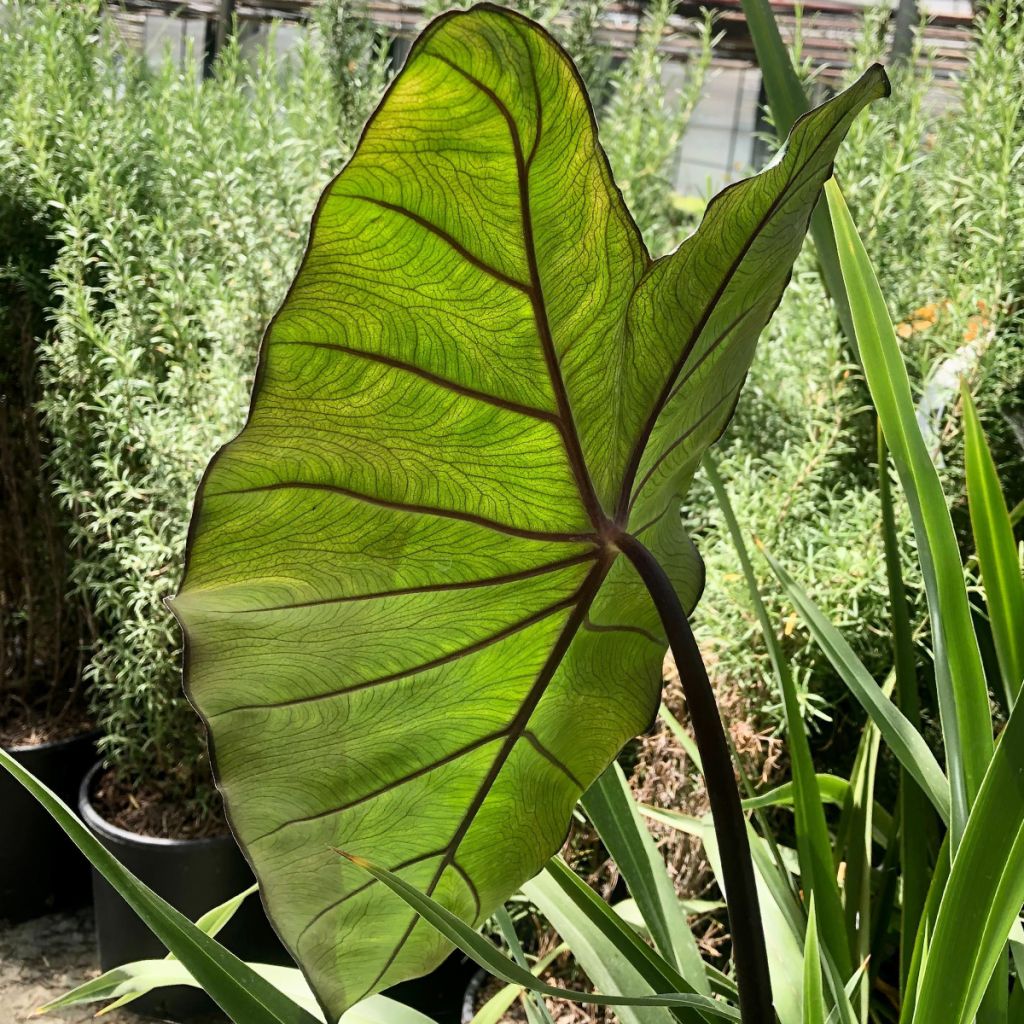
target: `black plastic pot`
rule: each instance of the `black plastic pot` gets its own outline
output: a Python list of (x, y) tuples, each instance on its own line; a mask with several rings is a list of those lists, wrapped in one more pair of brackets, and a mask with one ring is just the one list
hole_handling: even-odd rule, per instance
[(477, 1004), (480, 999), (480, 993), (491, 977), (486, 971), (479, 969), (471, 978), (466, 988), (463, 1001), (460, 1024), (470, 1024), (478, 1009)]
[(436, 969), (428, 975), (402, 983), (388, 990), (384, 994), (423, 1013), (438, 1024), (461, 1024), (468, 986), (479, 970), (476, 964), (458, 950), (452, 954)]
[[(255, 879), (231, 835), (203, 839), (177, 840), (140, 836), (108, 823), (93, 806), (91, 797), (101, 766), (96, 764), (81, 783), (78, 803), (80, 816), (95, 836), (134, 874), (175, 907), (193, 920), (250, 886)], [(103, 971), (136, 960), (161, 958), (167, 951), (114, 889), (94, 870), (92, 880), (100, 961)], [(289, 965), (291, 961), (270, 926), (257, 896), (250, 897), (216, 938), (244, 960)], [(166, 1020), (194, 1022), (224, 1020), (208, 996), (198, 990), (181, 986), (157, 990), (132, 1003), (132, 1010)]]
[[(88, 862), (38, 802), (8, 773), (0, 771), (0, 833), (4, 837), (0, 845), (0, 919), (16, 922), (58, 911), (74, 909), (87, 905), (91, 897)], [(14, 759), (71, 805), (75, 806), (79, 781), (96, 757), (95, 732), (35, 746), (14, 746), (7, 749)]]

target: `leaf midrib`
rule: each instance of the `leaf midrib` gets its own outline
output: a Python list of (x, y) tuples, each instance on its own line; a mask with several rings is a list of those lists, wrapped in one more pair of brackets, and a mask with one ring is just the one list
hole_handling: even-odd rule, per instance
[(582, 503), (597, 535), (606, 538), (610, 523), (595, 490), (582, 448), (551, 333), (534, 241), (529, 185), (529, 173), (543, 133), (543, 109), (533, 61), (529, 62), (534, 94), (537, 123), (535, 136), (529, 157), (525, 157), (518, 124), (505, 103), (488, 85), (447, 57), (424, 48), (425, 54), (444, 64), (488, 98), (507, 125), (515, 159), (524, 250), (530, 281), (525, 293), (529, 298), (546, 368), (558, 411), (556, 426), (561, 436)]
[[(467, 81), (491, 101), (508, 126), (516, 165), (524, 246), (530, 277), (529, 297), (546, 367), (558, 410), (557, 424), (582, 502), (598, 538), (605, 541), (596, 563), (576, 595), (574, 608), (527, 696), (510, 724), (504, 741), (454, 834), (425, 892), (431, 896), (445, 871), (454, 864), (456, 853), (517, 742), (523, 737), (530, 719), (584, 619), (617, 552), (607, 543), (612, 525), (600, 504), (585, 460), (551, 334), (535, 250), (529, 192), (529, 170), (539, 145), (543, 128), (542, 106), (535, 70), (530, 62), (537, 120), (536, 133), (529, 157), (525, 157), (517, 123), (504, 102), (487, 85), (446, 57), (432, 52), (425, 47), (424, 53), (443, 63)], [(414, 915), (409, 925), (364, 995), (374, 990), (398, 957), (419, 919)]]
[[(523, 737), (530, 719), (584, 619), (614, 559), (614, 555), (602, 550), (601, 555), (577, 593), (574, 607), (535, 682), (507, 729), (506, 737), (452, 838), (444, 849), (444, 855), (425, 891), (426, 896), (431, 896), (444, 873), (453, 863), (459, 847), (468, 832), (516, 743)], [(360, 998), (373, 991), (386, 974), (405, 945), (419, 920), (416, 914), (378, 974)]]

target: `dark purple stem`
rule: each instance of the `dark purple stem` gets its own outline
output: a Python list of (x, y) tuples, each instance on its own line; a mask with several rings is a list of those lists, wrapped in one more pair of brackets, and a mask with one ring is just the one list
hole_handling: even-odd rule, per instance
[(657, 609), (677, 665), (704, 772), (718, 844), (727, 902), (742, 1024), (774, 1024), (774, 1017), (768, 961), (746, 823), (736, 783), (732, 761), (711, 683), (685, 613), (669, 577), (648, 549), (637, 538), (623, 533), (615, 539), (616, 546), (633, 564), (646, 586)]

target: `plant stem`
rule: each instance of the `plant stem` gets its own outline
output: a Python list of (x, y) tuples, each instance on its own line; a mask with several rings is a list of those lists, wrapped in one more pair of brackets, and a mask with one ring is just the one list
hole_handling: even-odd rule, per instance
[(633, 564), (647, 588), (656, 607), (675, 658), (702, 762), (720, 855), (736, 971), (740, 1011), (744, 1024), (772, 1024), (774, 1017), (767, 955), (747, 830), (728, 745), (715, 697), (698, 647), (671, 580), (648, 549), (634, 537), (624, 533), (615, 538), (617, 547)]

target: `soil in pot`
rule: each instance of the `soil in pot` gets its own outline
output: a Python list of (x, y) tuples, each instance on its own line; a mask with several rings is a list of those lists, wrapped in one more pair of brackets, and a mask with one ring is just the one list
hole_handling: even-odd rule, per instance
[[(25, 789), (6, 772), (0, 772), (0, 832), (5, 838), (0, 847), (0, 919), (19, 922), (57, 911), (70, 910), (87, 905), (91, 897), (88, 862), (49, 815)], [(5, 749), (25, 768), (72, 806), (76, 806), (79, 782), (96, 757), (95, 732), (82, 732), (78, 721), (68, 735), (50, 734), (36, 727), (31, 736), (23, 733), (13, 742), (6, 737), (16, 735), (13, 730), (0, 739)]]
[[(108, 821), (97, 806), (97, 789), (102, 787), (104, 776), (100, 765), (95, 765), (82, 782), (78, 801), (80, 816), (93, 833), (131, 872), (192, 920), (249, 887), (254, 881), (250, 868), (227, 830), (200, 838), (174, 839), (141, 835)], [(94, 871), (93, 882), (97, 936), (103, 971), (131, 961), (165, 956), (166, 950), (113, 888)], [(269, 925), (257, 896), (251, 896), (217, 938), (244, 960), (290, 965), (290, 959)], [(167, 1020), (193, 1022), (224, 1021), (211, 1000), (198, 990), (180, 987), (156, 990), (132, 1004), (137, 1012)]]

